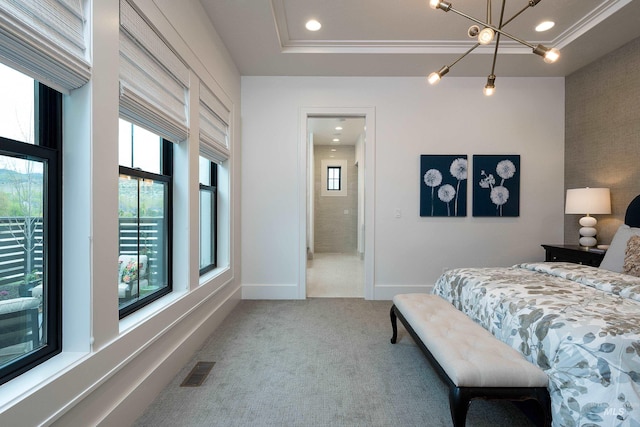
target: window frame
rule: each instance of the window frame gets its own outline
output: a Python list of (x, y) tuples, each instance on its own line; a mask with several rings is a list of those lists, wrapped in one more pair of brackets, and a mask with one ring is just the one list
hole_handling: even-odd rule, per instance
[(58, 354), (62, 351), (62, 240), (63, 236), (62, 223), (62, 164), (63, 126), (62, 117), (63, 111), (62, 94), (35, 80), (34, 103), (34, 144), (17, 141), (0, 136), (0, 154), (30, 160), (39, 161), (43, 163), (43, 248), (43, 304), (46, 308), (42, 320), (42, 345), (37, 350), (29, 352), (0, 368), (0, 385), (6, 383)]
[[(133, 177), (140, 180), (148, 179), (165, 183), (167, 186), (167, 199), (165, 217), (166, 228), (167, 256), (167, 286), (164, 286), (144, 297), (137, 300), (119, 308), (119, 318), (120, 320), (173, 291), (173, 282), (172, 278), (173, 272), (173, 143), (166, 139), (158, 136), (161, 145), (160, 168), (160, 174), (145, 171), (139, 168), (133, 168), (119, 165), (119, 175), (125, 175)], [(126, 119), (124, 119), (128, 124), (135, 125)], [(135, 143), (132, 139), (131, 144)]]
[[(203, 191), (211, 192), (212, 207), (211, 226), (212, 234), (211, 239), (213, 258), (212, 263), (200, 268), (199, 266), (199, 275), (201, 276), (217, 268), (218, 264), (217, 260), (218, 256), (218, 226), (217, 222), (218, 218), (218, 210), (219, 204), (217, 199), (218, 193), (217, 189), (218, 185), (218, 164), (208, 159), (206, 159), (209, 163), (210, 170), (209, 168), (210, 175), (209, 179), (210, 185), (199, 183), (199, 195), (201, 195)], [(202, 246), (201, 235), (199, 231), (199, 250)], [(199, 219), (200, 228), (201, 230), (202, 218), (201, 215)], [(199, 212), (202, 211), (201, 206), (200, 205)], [(198, 198), (201, 202), (201, 197)]]
[[(342, 190), (342, 184), (341, 186), (342, 178), (342, 166), (328, 165), (327, 168), (327, 191), (338, 191), (338, 192)], [(334, 171), (337, 170), (337, 177), (332, 177), (331, 171)], [(337, 188), (331, 188), (331, 184), (333, 181), (334, 185), (337, 181)]]

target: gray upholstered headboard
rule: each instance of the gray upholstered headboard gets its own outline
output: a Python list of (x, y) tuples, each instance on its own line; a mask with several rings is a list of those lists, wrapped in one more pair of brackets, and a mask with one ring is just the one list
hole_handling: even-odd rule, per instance
[(625, 216), (625, 224), (631, 227), (635, 227), (640, 228), (640, 195), (634, 198), (630, 203), (627, 208)]

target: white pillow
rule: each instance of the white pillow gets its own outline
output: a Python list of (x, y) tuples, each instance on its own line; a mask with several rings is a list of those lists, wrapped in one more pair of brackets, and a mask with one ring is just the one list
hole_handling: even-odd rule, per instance
[(634, 235), (640, 235), (640, 228), (633, 228), (623, 224), (619, 228), (614, 236), (612, 241), (600, 265), (600, 268), (620, 273), (623, 273), (625, 253), (627, 247), (627, 243), (630, 237)]

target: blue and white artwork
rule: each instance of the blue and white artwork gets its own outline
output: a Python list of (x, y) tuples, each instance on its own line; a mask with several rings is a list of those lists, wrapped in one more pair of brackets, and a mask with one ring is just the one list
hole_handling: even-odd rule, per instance
[(420, 216), (443, 217), (463, 217), (467, 215), (467, 155), (421, 155), (420, 162)]
[(473, 155), (473, 217), (519, 217), (520, 183), (520, 155)]

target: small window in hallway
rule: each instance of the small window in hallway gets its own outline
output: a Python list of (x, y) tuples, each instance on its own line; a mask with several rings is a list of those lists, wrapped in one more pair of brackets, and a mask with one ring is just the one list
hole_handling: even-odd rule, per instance
[(341, 191), (341, 166), (329, 166), (327, 170), (327, 190), (332, 191)]

